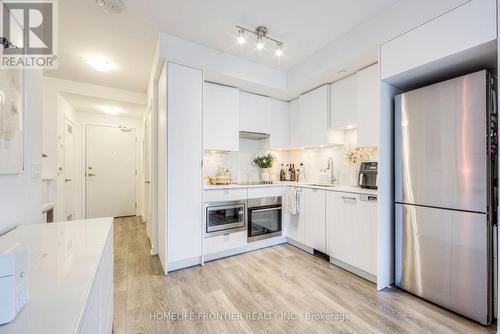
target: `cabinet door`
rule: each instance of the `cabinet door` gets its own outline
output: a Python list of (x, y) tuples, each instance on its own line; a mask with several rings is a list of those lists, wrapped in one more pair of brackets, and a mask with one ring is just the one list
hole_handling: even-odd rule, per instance
[(290, 110), (290, 145), (293, 147), (298, 147), (302, 145), (303, 141), (304, 126), (302, 123), (300, 109), (299, 100), (298, 98), (291, 101), (289, 106)]
[(299, 99), (299, 111), (301, 124), (303, 135), (298, 146), (313, 146), (328, 143), (328, 131), (330, 103), (330, 85), (324, 85), (300, 96)]
[(378, 64), (376, 64), (361, 70), (357, 74), (357, 121), (358, 125), (357, 130), (357, 145), (364, 147), (378, 146), (379, 138), (379, 77)]
[(270, 124), (268, 120), (268, 108), (264, 97), (254, 94), (244, 92), (240, 92), (239, 105), (239, 131), (257, 132), (264, 133), (270, 133)]
[[(304, 210), (303, 195), (302, 190), (299, 189), (299, 195), (298, 193), (299, 201), (299, 215), (292, 215), (286, 214), (285, 222), (286, 230), (286, 236), (289, 238), (302, 244), (305, 244), (305, 238), (304, 219), (305, 215)], [(287, 205), (287, 200), (285, 195), (284, 198), (284, 207), (288, 206)]]
[[(167, 107), (168, 119), (166, 123), (166, 156), (161, 164), (165, 168), (158, 168), (166, 171), (166, 178), (161, 183), (158, 179), (158, 191), (163, 193), (158, 194), (159, 206), (163, 208), (163, 220), (158, 219), (158, 239), (162, 238), (163, 256), (167, 256), (168, 268), (164, 264), (164, 271), (177, 269), (172, 264), (178, 265), (201, 258), (202, 218), (202, 190), (203, 186), (202, 177), (202, 168), (200, 162), (203, 158), (202, 141), (203, 71), (169, 62), (167, 73), (168, 92)], [(166, 187), (167, 193), (163, 192), (162, 187)]]
[(380, 50), (381, 54), (381, 79), (387, 82), (397, 82), (395, 77), (410, 70), (419, 68), (417, 72), (435, 73), (437, 67), (433, 66), (426, 67), (424, 66), (493, 41), (497, 38), (496, 17), (496, 0), (481, 0), (479, 1), (470, 1), (433, 19), (422, 25), (382, 45)]
[(330, 117), (331, 121), (330, 128), (345, 128), (349, 126), (353, 126), (357, 124), (357, 75), (354, 74), (335, 82), (331, 86), (331, 115)]
[(326, 236), (325, 197), (326, 195), (324, 190), (312, 189), (303, 189), (305, 221), (305, 245), (322, 252), (326, 252)]
[(356, 248), (356, 252), (353, 253), (354, 256), (352, 265), (366, 272), (377, 275), (377, 201), (367, 201), (367, 198), (361, 196), (357, 205), (356, 216), (352, 232), (355, 244), (363, 246)]
[(208, 83), (204, 83), (204, 92), (203, 103), (204, 107), (203, 114), (204, 149), (237, 151), (239, 148), (239, 89)]
[(267, 105), (268, 115), (266, 119), (269, 123), (270, 142), (269, 145), (271, 149), (278, 148), (287, 148), (290, 144), (290, 117), (289, 104), (286, 102), (270, 98), (265, 98), (267, 101)]
[(352, 232), (352, 226), (355, 222), (356, 218), (357, 202), (356, 195), (346, 193), (328, 192), (326, 201), (327, 205), (327, 213), (328, 247), (327, 254), (341, 261), (352, 265), (353, 259), (353, 253), (359, 245), (353, 243), (355, 239)]

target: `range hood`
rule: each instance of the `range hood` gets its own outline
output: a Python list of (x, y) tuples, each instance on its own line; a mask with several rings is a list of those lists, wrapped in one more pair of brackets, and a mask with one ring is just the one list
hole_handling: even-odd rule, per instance
[(239, 131), (239, 137), (242, 138), (246, 139), (259, 140), (266, 139), (270, 138), (270, 134), (264, 133), (255, 132), (243, 131)]

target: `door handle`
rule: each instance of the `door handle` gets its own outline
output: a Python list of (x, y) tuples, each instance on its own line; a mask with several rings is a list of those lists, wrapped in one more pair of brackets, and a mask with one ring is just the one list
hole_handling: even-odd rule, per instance
[(342, 199), (347, 200), (356, 201), (356, 198), (354, 197), (341, 196)]
[(150, 181), (145, 181), (145, 184), (150, 184)]
[(65, 183), (70, 182), (73, 180), (69, 178), (66, 178), (65, 181)]
[(88, 173), (87, 176), (92, 177), (96, 176), (96, 174), (90, 173)]

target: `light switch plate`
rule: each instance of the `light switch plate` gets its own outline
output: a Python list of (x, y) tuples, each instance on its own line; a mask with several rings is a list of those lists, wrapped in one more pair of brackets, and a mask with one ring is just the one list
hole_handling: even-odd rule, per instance
[(31, 168), (32, 179), (33, 178), (40, 178), (41, 176), (41, 167), (40, 163), (32, 163)]

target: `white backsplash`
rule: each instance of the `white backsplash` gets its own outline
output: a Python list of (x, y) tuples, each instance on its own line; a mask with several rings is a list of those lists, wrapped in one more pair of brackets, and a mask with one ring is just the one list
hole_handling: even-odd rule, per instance
[[(299, 166), (300, 162), (304, 163), (305, 173), (305, 182), (312, 183), (328, 183), (330, 178), (329, 173), (325, 174), (321, 174), (321, 169), (326, 169), (329, 157), (333, 157), (333, 163), (334, 175), (337, 179), (336, 184), (347, 185), (357, 185), (357, 181), (359, 170), (360, 162), (353, 164), (346, 159), (346, 154), (349, 149), (356, 146), (357, 137), (357, 130), (353, 129), (344, 132), (344, 146), (332, 146), (320, 148), (308, 148), (301, 150), (291, 151), (289, 159), (294, 164), (296, 168)], [(378, 161), (378, 148), (369, 148), (366, 155), (362, 160), (365, 161)]]
[[(359, 162), (355, 164), (349, 162), (346, 158), (345, 154), (352, 147), (356, 146), (356, 129), (344, 131), (345, 143), (343, 146), (335, 146), (319, 148), (308, 148), (300, 150), (288, 151), (270, 151), (262, 148), (263, 141), (244, 139), (240, 139), (240, 150), (237, 152), (216, 152), (206, 151), (204, 157), (204, 176), (215, 176), (217, 172), (217, 168), (220, 166), (229, 171), (234, 182), (255, 182), (259, 181), (259, 169), (251, 165), (255, 155), (270, 152), (277, 158), (272, 170), (272, 179), (275, 180), (279, 179), (279, 171), (281, 164), (295, 163), (295, 168), (299, 168), (300, 162), (304, 163), (305, 171), (305, 181), (311, 183), (321, 183), (329, 181), (329, 175), (320, 174), (320, 170), (327, 167), (328, 158), (332, 156), (334, 163), (334, 174), (337, 179), (337, 184), (346, 185), (356, 185), (359, 169)], [(378, 160), (378, 148), (367, 149), (367, 155), (363, 160), (369, 161)]]
[(275, 181), (279, 176), (279, 164), (282, 161), (288, 160), (288, 152), (282, 151), (270, 151), (263, 148), (263, 141), (247, 139), (240, 139), (240, 146), (238, 152), (217, 152), (207, 151), (204, 155), (204, 176), (215, 176), (217, 173), (217, 168), (220, 166), (229, 171), (232, 178), (235, 182), (259, 182), (259, 168), (253, 166), (252, 162), (256, 155), (268, 152), (272, 152), (277, 159), (272, 169), (272, 177)]

